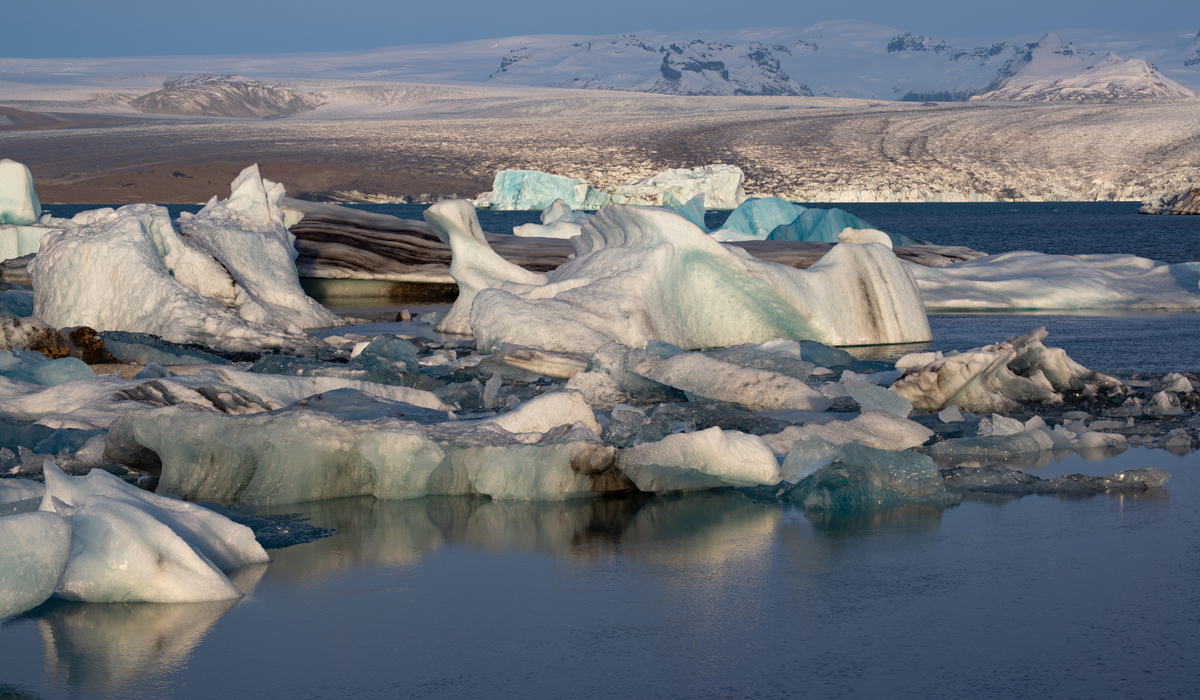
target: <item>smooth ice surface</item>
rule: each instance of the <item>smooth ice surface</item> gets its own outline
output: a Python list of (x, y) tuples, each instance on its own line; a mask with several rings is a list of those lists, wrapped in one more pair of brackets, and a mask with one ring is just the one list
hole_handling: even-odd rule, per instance
[(941, 267), (908, 266), (915, 276), (926, 307), (931, 310), (1195, 309), (1200, 307), (1200, 270), (1192, 263), (1169, 264), (1131, 255), (1050, 255), (1028, 251), (1019, 251), (984, 257)]
[(12, 503), (33, 498), (40, 498), (44, 495), (45, 489), (44, 484), (35, 481), (24, 479), (2, 478), (0, 482), (0, 505)]
[[(65, 569), (72, 550), (72, 531), (67, 522), (56, 513), (32, 512), (0, 517), (0, 619), (38, 606), (52, 595)], [(0, 481), (1, 486), (11, 480)], [(5, 495), (0, 488), (0, 496)]]
[(714, 239), (722, 241), (747, 240), (765, 240), (777, 227), (792, 223), (806, 208), (776, 197), (765, 197), (747, 200), (741, 204), (732, 212), (719, 229), (712, 233)]
[(30, 172), (24, 164), (6, 158), (0, 160), (0, 224), (27, 226), (36, 223), (41, 216), (41, 207)]
[(645, 353), (640, 360), (628, 366), (631, 371), (656, 382), (682, 390), (689, 395), (729, 404), (752, 411), (777, 409), (826, 410), (833, 402), (808, 386), (804, 380), (769, 370), (743, 367), (700, 353), (686, 353), (663, 359)]
[(642, 491), (659, 493), (698, 490), (728, 486), (774, 485), (783, 480), (778, 459), (761, 437), (713, 427), (705, 430), (669, 435), (656, 442), (644, 443), (625, 449), (619, 457), (620, 468)]
[(42, 236), (56, 229), (39, 226), (21, 226), (0, 224), (0, 261), (16, 258), (39, 252)]
[(869, 447), (884, 450), (903, 450), (918, 446), (924, 443), (933, 435), (932, 431), (917, 423), (887, 411), (865, 410), (850, 421), (834, 420), (821, 424), (811, 424), (804, 428), (834, 445), (844, 445), (851, 442), (858, 442)]
[(472, 208), (465, 202), (441, 202), (427, 209), (427, 220), (451, 241), (455, 254), (451, 273), (459, 283), (460, 297), (439, 330), (463, 332), (469, 327), (482, 351), (491, 351), (506, 342), (554, 351), (589, 355), (611, 339), (638, 349), (654, 338), (685, 349), (755, 343), (781, 338), (841, 345), (916, 342), (929, 339), (928, 325), (913, 279), (884, 245), (840, 243), (807, 271), (760, 261), (715, 241), (681, 217), (666, 210), (611, 206), (595, 215), (572, 242), (577, 256), (545, 276), (532, 274), (501, 259), (485, 245)]
[(894, 391), (880, 386), (870, 380), (871, 375), (858, 375), (848, 370), (843, 372), (840, 382), (852, 399), (859, 404), (864, 411), (884, 411), (892, 413), (903, 418), (907, 417), (912, 411), (912, 405), (908, 399)]

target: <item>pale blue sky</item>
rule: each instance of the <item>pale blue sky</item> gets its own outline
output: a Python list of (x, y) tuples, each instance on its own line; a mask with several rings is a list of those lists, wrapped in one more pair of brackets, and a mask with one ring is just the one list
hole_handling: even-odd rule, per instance
[(601, 0), (589, 3), (554, 0), (400, 0), (197, 0), (186, 4), (169, 0), (14, 0), (5, 3), (5, 39), (0, 45), (0, 57), (67, 57), (337, 51), (420, 43), (440, 43), (524, 34), (609, 34), (643, 30), (671, 31), (766, 26), (806, 26), (829, 19), (854, 19), (875, 22), (918, 33), (948, 36), (1008, 36), (1069, 27), (1127, 31), (1158, 31), (1200, 24), (1196, 0), (1024, 0), (895, 2), (887, 0), (843, 0), (837, 3), (788, 0)]

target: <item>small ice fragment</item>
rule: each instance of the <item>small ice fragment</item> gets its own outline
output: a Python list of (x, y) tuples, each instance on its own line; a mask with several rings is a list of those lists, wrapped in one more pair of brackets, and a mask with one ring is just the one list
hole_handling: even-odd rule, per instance
[(938, 413), (939, 419), (944, 423), (962, 422), (964, 420), (961, 412), (958, 406), (952, 404)]

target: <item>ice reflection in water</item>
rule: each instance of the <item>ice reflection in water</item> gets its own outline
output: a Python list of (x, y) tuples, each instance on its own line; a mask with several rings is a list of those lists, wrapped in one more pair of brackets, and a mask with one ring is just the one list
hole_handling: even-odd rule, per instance
[[(121, 603), (101, 604), (52, 600), (18, 617), (36, 623), (44, 646), (45, 672), (50, 684), (67, 687), (73, 692), (115, 695), (137, 688), (142, 689), (149, 685), (166, 687), (167, 677), (185, 665), (193, 651), (203, 640), (215, 623), (236, 604), (237, 600), (185, 604)], [(230, 574), (231, 581), (249, 597), (269, 565), (247, 566)]]

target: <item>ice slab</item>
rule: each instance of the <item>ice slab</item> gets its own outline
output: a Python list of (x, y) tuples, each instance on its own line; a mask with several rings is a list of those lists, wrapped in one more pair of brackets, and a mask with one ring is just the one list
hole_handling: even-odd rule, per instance
[(703, 353), (688, 352), (664, 359), (643, 352), (639, 359), (629, 364), (629, 370), (648, 379), (684, 391), (688, 396), (716, 401), (752, 411), (781, 409), (826, 410), (833, 402), (810, 388), (804, 380), (768, 370), (740, 366)]
[(716, 242), (678, 215), (659, 209), (611, 206), (595, 215), (572, 242), (577, 256), (542, 278), (503, 261), (486, 246), (470, 203), (446, 201), (431, 206), (425, 217), (457, 246), (452, 271), (462, 293), (440, 329), (474, 333), (480, 351), (492, 351), (505, 342), (548, 350), (589, 355), (612, 339), (638, 349), (654, 338), (686, 349), (760, 343), (773, 339), (812, 340), (833, 345), (914, 342), (931, 338), (914, 280), (883, 245), (839, 244), (807, 271), (760, 261)]
[(808, 424), (805, 429), (833, 444), (844, 445), (855, 441), (872, 448), (883, 450), (904, 450), (924, 444), (933, 435), (932, 431), (917, 423), (887, 411), (866, 410), (858, 416), (848, 421), (835, 420), (820, 424)]
[(1200, 270), (1195, 263), (1170, 264), (1129, 255), (1095, 255), (1063, 256), (1024, 251), (1016, 251), (934, 268), (910, 265), (927, 308), (933, 310), (1072, 309), (1200, 309)]
[(1061, 476), (1051, 479), (1043, 479), (1031, 474), (998, 466), (958, 467), (943, 471), (948, 487), (964, 492), (1020, 494), (1046, 494), (1089, 495), (1103, 493), (1139, 492), (1163, 486), (1172, 476), (1167, 472), (1156, 468), (1129, 470), (1104, 477), (1096, 477), (1077, 474)]
[(0, 619), (31, 609), (51, 597), (66, 568), (72, 549), (72, 531), (67, 522), (56, 513), (32, 512), (0, 517), (0, 584)]
[(28, 226), (36, 223), (42, 214), (40, 204), (31, 174), (24, 164), (6, 158), (0, 160), (0, 223), (19, 226)]
[(1043, 346), (1042, 341), (1049, 335), (1044, 327), (1003, 342), (960, 353), (951, 353), (902, 378), (892, 385), (891, 390), (908, 399), (917, 410), (936, 412), (951, 405), (977, 413), (1007, 413), (1017, 409), (1023, 403), (1057, 404), (1063, 401), (1062, 391), (1071, 391), (1096, 393), (1115, 390), (1121, 386), (1119, 380), (1088, 369), (1071, 360), (1062, 349)]
[(729, 486), (773, 485), (784, 480), (778, 459), (761, 437), (713, 427), (702, 431), (669, 435), (656, 442), (638, 444), (623, 451), (619, 459), (619, 468), (642, 491), (656, 493), (699, 490)]
[(902, 505), (920, 505), (949, 506), (961, 501), (961, 494), (947, 488), (934, 462), (929, 456), (907, 451), (885, 451), (851, 443), (841, 447), (842, 455), (786, 491), (781, 497), (786, 500), (803, 504), (806, 510), (829, 511), (855, 511), (885, 508)]

